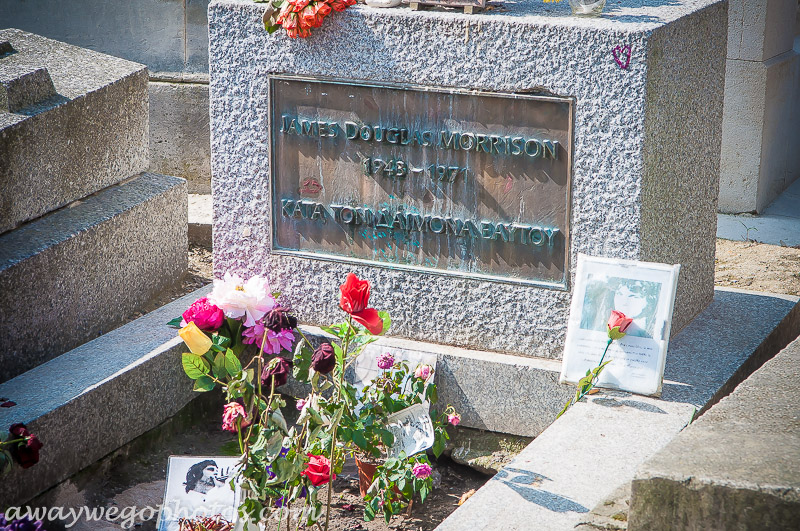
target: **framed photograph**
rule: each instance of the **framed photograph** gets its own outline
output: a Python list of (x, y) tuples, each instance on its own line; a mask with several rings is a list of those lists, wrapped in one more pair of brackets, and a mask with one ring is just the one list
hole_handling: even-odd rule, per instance
[(219, 517), (235, 524), (239, 503), (239, 489), (231, 489), (231, 480), (235, 473), (239, 458), (228, 457), (169, 456), (164, 502), (158, 518), (157, 531), (179, 531), (181, 527), (181, 520), (205, 517)]
[(575, 384), (599, 363), (608, 341), (607, 324), (612, 310), (620, 311), (633, 320), (623, 338), (612, 341), (604, 361), (612, 360), (600, 374), (597, 386), (622, 390), (644, 395), (660, 396), (675, 296), (680, 266), (595, 257), (579, 254), (561, 373), (559, 382)]

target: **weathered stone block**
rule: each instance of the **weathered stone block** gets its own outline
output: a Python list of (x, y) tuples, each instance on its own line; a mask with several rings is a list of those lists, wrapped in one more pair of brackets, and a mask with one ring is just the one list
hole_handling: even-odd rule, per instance
[(796, 147), (800, 142), (800, 104), (797, 96), (800, 92), (800, 54), (792, 50), (765, 62), (728, 59), (722, 132), (721, 174), (719, 208), (723, 213), (760, 212), (767, 206), (800, 175), (800, 151)]
[(0, 381), (7, 380), (89, 340), (117, 326), (145, 302), (180, 278), (187, 268), (187, 210), (185, 181), (178, 178), (145, 173), (125, 183), (108, 188), (69, 207), (57, 211), (0, 236), (0, 343)]
[(25, 108), (56, 96), (55, 88), (46, 68), (38, 68), (22, 73), (16, 73), (4, 71), (0, 74), (0, 106), (0, 112), (11, 112), (15, 113)]
[(728, 32), (728, 49), (727, 58), (754, 61), (764, 61), (786, 52), (792, 48), (795, 35), (795, 21), (798, 8), (796, 0), (729, 0)]
[[(794, 338), (800, 325), (799, 298), (717, 288), (713, 302), (670, 342), (665, 375), (664, 393), (660, 399), (602, 390), (577, 404), (544, 431), (481, 489), (437, 527), (437, 531), (492, 531), (542, 529), (550, 531), (570, 531), (589, 519), (592, 510), (634, 479), (640, 466), (648, 470), (666, 470), (645, 462), (666, 451), (696, 427), (684, 428), (698, 410), (716, 401), (747, 368), (751, 360), (773, 355)], [(776, 462), (788, 464), (784, 476), (797, 486), (797, 404), (791, 386), (778, 388), (774, 395), (765, 387), (742, 404), (740, 412), (753, 407), (752, 415), (727, 415), (701, 443), (677, 447), (669, 454), (680, 473), (675, 483), (690, 491), (700, 471), (713, 467), (754, 471), (752, 484), (768, 476), (756, 470), (760, 457), (770, 470)], [(637, 529), (774, 529), (769, 525), (716, 525), (711, 519), (683, 527), (682, 514), (671, 512), (670, 492), (652, 486), (653, 516)], [(748, 505), (735, 505), (733, 496), (714, 508), (734, 514), (747, 514)], [(756, 435), (762, 425), (774, 441), (757, 452), (747, 440), (762, 441), (768, 437)], [(791, 383), (797, 362), (796, 357), (784, 366), (786, 382)], [(780, 398), (784, 403), (774, 415), (768, 411)], [(799, 499), (795, 491), (785, 493), (784, 499)], [(714, 407), (694, 423), (699, 424), (714, 411)], [(745, 455), (753, 458), (740, 464), (736, 459)], [(744, 484), (751, 482), (747, 475), (741, 475)], [(772, 490), (764, 480), (764, 490)]]
[[(3, 191), (0, 201), (0, 233), (146, 170), (148, 161), (147, 69), (141, 65), (16, 30), (0, 30), (0, 40), (9, 42), (15, 51), (0, 57), (0, 77), (9, 95), (9, 111), (0, 112), (0, 187)], [(45, 69), (52, 81), (52, 89), (47, 83), (40, 69)]]
[(192, 391), (192, 382), (186, 376), (180, 364), (180, 354), (186, 349), (173, 328), (166, 326), (167, 322), (184, 311), (192, 301), (208, 292), (208, 288), (203, 288), (87, 343), (0, 385), (0, 395), (14, 400), (18, 405), (10, 409), (0, 408), (0, 422), (4, 427), (17, 422), (24, 422), (44, 443), (40, 464), (26, 470), (15, 467), (0, 485), (0, 498), (4, 507), (23, 503), (132, 440), (176, 413), (198, 394)]
[(207, 75), (204, 83), (191, 82), (199, 77), (194, 75), (190, 80), (178, 82), (180, 78), (170, 81), (150, 81), (149, 86), (150, 116), (150, 171), (180, 177), (187, 180), (189, 194), (210, 194), (211, 189), (209, 116), (208, 111), (208, 92)]
[[(567, 2), (545, 4), (532, 0), (506, 5), (503, 13), (488, 12), (477, 17), (458, 13), (376, 9), (358, 6), (339, 13), (309, 39), (290, 40), (283, 31), (269, 36), (262, 28), (263, 5), (234, 0), (216, 0), (209, 9), (215, 272), (266, 273), (307, 323), (324, 323), (340, 318), (335, 290), (350, 270), (373, 283), (373, 305), (393, 314), (393, 334), (419, 340), (526, 356), (559, 358), (563, 344), (571, 292), (498, 282), (273, 254), (271, 247), (269, 75), (275, 73), (491, 91), (550, 94), (574, 99), (568, 280), (574, 272), (577, 253), (682, 264), (673, 328), (676, 333), (708, 304), (713, 297), (714, 233), (719, 177), (719, 156), (727, 13), (726, 2), (692, 0), (642, 13), (641, 2), (625, 1), (606, 6), (609, 17), (582, 19), (571, 16)], [(631, 46), (630, 62), (626, 60), (623, 46)], [(612, 56), (615, 46), (623, 67)]]
[(795, 340), (674, 439), (664, 448), (641, 466), (632, 485), (631, 511), (628, 529), (632, 531), (655, 529), (747, 529), (794, 530), (800, 527), (800, 408), (797, 399), (796, 371), (800, 360), (800, 340)]

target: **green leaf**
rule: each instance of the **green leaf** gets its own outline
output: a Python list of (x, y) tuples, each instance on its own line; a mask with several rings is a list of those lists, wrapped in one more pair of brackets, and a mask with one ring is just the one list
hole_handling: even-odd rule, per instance
[(210, 364), (203, 356), (190, 353), (182, 353), (182, 364), (185, 372), (191, 379), (196, 380), (208, 374), (210, 370)]
[(342, 367), (344, 362), (344, 354), (341, 348), (338, 344), (334, 343), (333, 345), (337, 362), (337, 366)]
[(420, 495), (421, 502), (424, 503), (430, 491), (430, 490), (427, 485), (423, 485), (419, 491)]
[(364, 520), (367, 522), (374, 520), (375, 516), (375, 511), (371, 504), (366, 504), (364, 508)]
[(215, 382), (211, 378), (207, 376), (203, 376), (195, 380), (194, 391), (203, 392), (212, 390), (215, 386)]
[(232, 349), (227, 349), (224, 356), (224, 365), (226, 370), (230, 375), (234, 375), (239, 374), (242, 370), (242, 366), (238, 358), (235, 354)]
[(394, 439), (395, 439), (394, 435), (390, 430), (382, 429), (376, 429), (380, 436), (382, 442), (387, 448), (391, 448), (394, 444)]
[(352, 440), (357, 446), (363, 450), (368, 450), (368, 444), (367, 440), (362, 431), (358, 430), (352, 431)]
[(432, 449), (435, 457), (439, 458), (441, 454), (442, 454), (446, 447), (446, 437), (436, 433), (434, 439), (434, 443)]
[(224, 354), (220, 352), (215, 356), (212, 368), (215, 379), (216, 378), (219, 380), (224, 380), (228, 375), (228, 374), (225, 368), (225, 358)]
[(391, 325), (391, 319), (389, 313), (385, 311), (379, 311), (378, 314), (379, 316), (383, 322), (383, 329), (381, 333), (382, 334), (386, 333), (389, 329)]
[(295, 347), (293, 359), (293, 375), (295, 379), (303, 382), (307, 382), (309, 378), (309, 374), (313, 355), (313, 351), (308, 344), (305, 339), (301, 339)]
[(168, 322), (167, 325), (175, 328), (179, 328), (181, 327), (181, 323), (184, 319), (181, 317), (176, 317)]
[(615, 340), (621, 339), (621, 338), (625, 337), (626, 333), (622, 332), (620, 332), (620, 330), (619, 326), (617, 326), (607, 331), (610, 339)]

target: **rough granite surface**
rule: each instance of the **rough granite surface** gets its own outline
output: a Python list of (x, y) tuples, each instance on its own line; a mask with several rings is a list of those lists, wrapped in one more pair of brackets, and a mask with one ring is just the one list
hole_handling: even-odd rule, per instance
[[(439, 531), (526, 531), (533, 529), (573, 531), (580, 522), (586, 522), (592, 509), (605, 502), (614, 491), (633, 480), (639, 467), (693, 431), (694, 425), (680, 433), (698, 410), (713, 402), (729, 380), (736, 377), (740, 367), (763, 350), (775, 355), (800, 328), (800, 298), (717, 288), (712, 303), (674, 338), (669, 347), (662, 398), (655, 398), (602, 390), (571, 408), (435, 529)], [(670, 452), (675, 468), (682, 471), (677, 485), (685, 485), (708, 461), (714, 469), (735, 469), (737, 453), (749, 454), (748, 436), (730, 437), (727, 432), (746, 428), (758, 441), (758, 423), (743, 415), (736, 422), (733, 415), (722, 418), (701, 444)], [(780, 415), (785, 421), (785, 431), (797, 430), (795, 390), (761, 387), (761, 393), (751, 394), (742, 409), (753, 408), (754, 414), (784, 400)], [(638, 529), (773, 529), (770, 525), (749, 527), (704, 525), (680, 527), (682, 520), (669, 513), (662, 513)], [(772, 456), (758, 455), (746, 470), (752, 470), (760, 457), (766, 465), (783, 459), (795, 462), (786, 474), (796, 472), (796, 435), (789, 441), (772, 443), (779, 452)], [(653, 510), (659, 511), (669, 505), (657, 492)], [(778, 418), (765, 412), (764, 427), (776, 427)], [(747, 505), (732, 505), (730, 513), (747, 512)], [(796, 358), (785, 365), (791, 383), (792, 366), (796, 367)], [(699, 424), (714, 412), (713, 407), (695, 423)], [(753, 474), (754, 483), (766, 477), (764, 473)], [(727, 506), (714, 506), (724, 512)], [(651, 465), (650, 470), (665, 470)], [(757, 406), (764, 399), (764, 409)]]
[[(37, 82), (38, 89), (19, 87), (27, 95), (38, 93), (37, 97), (17, 98), (18, 104), (10, 106), (11, 112), (0, 112), (0, 234), (28, 221), (146, 170), (148, 165), (148, 74), (145, 66), (17, 30), (0, 30), (0, 42), (8, 41), (15, 52), (0, 57), (0, 80), (13, 87), (13, 79), (30, 79)], [(35, 71), (45, 69), (52, 82), (48, 87), (42, 76), (31, 76)]]
[(794, 530), (800, 528), (800, 402), (797, 398), (795, 373), (800, 362), (800, 338), (766, 363), (726, 397), (680, 434), (668, 445), (640, 468), (633, 482), (629, 530), (670, 529), (747, 529)]
[(178, 360), (185, 347), (173, 328), (165, 324), (180, 313), (197, 298), (206, 294), (210, 288), (202, 288), (182, 298), (60, 356), (0, 385), (0, 395), (17, 402), (14, 408), (0, 408), (0, 421), (4, 426), (19, 422), (26, 424), (45, 444), (39, 465), (26, 470), (15, 466), (0, 484), (0, 505), (7, 507), (23, 503), (132, 440), (176, 413), (196, 395)]
[[(683, 264), (672, 332), (676, 333), (709, 303), (713, 294), (713, 252), (718, 172), (711, 159), (718, 159), (726, 32), (726, 3), (713, 0), (672, 2), (627, 0), (608, 6), (602, 18), (584, 19), (570, 16), (567, 2), (545, 4), (534, 0), (504, 4), (503, 9), (480, 15), (355, 7), (334, 16), (308, 40), (290, 40), (282, 31), (268, 36), (260, 20), (265, 6), (242, 0), (218, 0), (209, 6), (211, 116), (215, 273), (267, 274), (274, 286), (288, 297), (303, 322), (318, 324), (339, 319), (337, 288), (350, 270), (373, 283), (372, 305), (392, 313), (394, 335), (475, 349), (502, 351), (517, 355), (556, 358), (561, 356), (571, 293), (560, 291), (270, 255), (268, 75), (278, 73), (512, 92), (541, 92), (575, 98), (571, 218), (570, 268), (574, 276), (577, 253), (632, 259), (656, 260)], [(619, 68), (611, 52), (618, 45), (632, 46), (629, 68)]]
[(185, 180), (174, 177), (145, 173), (129, 181), (109, 188), (0, 236), (0, 382), (7, 380), (84, 343), (117, 326), (142, 304), (178, 280), (187, 268), (187, 205)]

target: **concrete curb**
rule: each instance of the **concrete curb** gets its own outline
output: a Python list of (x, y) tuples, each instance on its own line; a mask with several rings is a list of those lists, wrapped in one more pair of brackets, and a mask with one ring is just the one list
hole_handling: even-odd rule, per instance
[(0, 483), (0, 508), (25, 502), (154, 427), (167, 418), (175, 414), (197, 394), (192, 391), (192, 383), (185, 375), (180, 363), (180, 355), (185, 349), (175, 330), (165, 325), (168, 321), (182, 313), (194, 300), (210, 291), (210, 287), (205, 287), (60, 356), (0, 385), (0, 395), (17, 403), (16, 407), (0, 409), (0, 426), (5, 427), (18, 422), (25, 423), (44, 443), (39, 464), (26, 470), (16, 467)]

